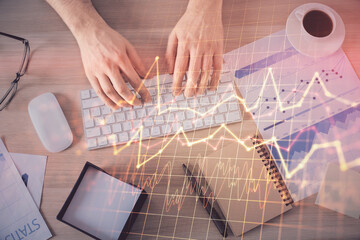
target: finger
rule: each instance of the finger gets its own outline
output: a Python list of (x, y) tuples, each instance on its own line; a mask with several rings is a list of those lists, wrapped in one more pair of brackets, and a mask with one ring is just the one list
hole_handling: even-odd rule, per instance
[(211, 91), (215, 91), (216, 90), (219, 83), (222, 68), (223, 60), (223, 56), (222, 51), (214, 55), (213, 60), (213, 71), (209, 88), (210, 88)]
[(177, 95), (181, 94), (182, 90), (182, 82), (184, 78), (185, 73), (188, 67), (189, 59), (189, 53), (187, 49), (184, 48), (186, 47), (182, 45), (178, 45), (176, 58), (175, 63), (173, 79), (173, 95), (177, 96)]
[(184, 91), (184, 93), (186, 97), (191, 97), (195, 94), (198, 81), (200, 75), (201, 67), (201, 58), (202, 56), (197, 52), (199, 51), (194, 51), (190, 56), (190, 60), (188, 74), (188, 79), (186, 83), (185, 93)]
[(198, 85), (197, 91), (200, 95), (204, 94), (204, 93), (209, 82), (209, 78), (211, 70), (212, 64), (212, 59), (213, 57), (209, 55), (205, 55), (203, 56), (201, 72), (200, 82)]
[[(118, 102), (117, 103), (118, 106), (123, 107), (131, 107), (131, 106), (122, 96), (121, 98), (122, 85), (119, 83), (122, 82), (124, 83), (125, 81), (121, 74), (119, 69), (116, 69), (108, 73), (109, 78), (110, 76), (111, 82), (116, 92), (118, 93), (121, 100)], [(126, 88), (128, 87), (125, 84)]]
[[(98, 78), (102, 89), (106, 96), (111, 99), (112, 102), (118, 106), (121, 107), (123, 106), (124, 100), (115, 89), (110, 80), (104, 73), (103, 75), (99, 76)], [(118, 80), (112, 79), (112, 80), (113, 82)]]
[[(123, 71), (128, 78), (129, 78), (129, 82), (132, 86), (134, 88), (135, 92), (139, 93), (141, 97), (144, 102), (151, 102), (151, 96), (149, 92), (146, 88), (143, 83), (140, 79), (138, 75), (132, 66), (129, 60), (125, 60), (124, 65)], [(141, 104), (140, 100), (135, 97), (135, 101), (136, 100)]]
[(169, 36), (166, 52), (166, 61), (168, 66), (168, 70), (169, 74), (173, 74), (174, 70), (176, 56), (178, 41), (175, 31), (172, 31), (170, 35)]
[(148, 74), (147, 73), (146, 69), (142, 61), (134, 47), (127, 41), (126, 43), (127, 49), (126, 47), (128, 58), (129, 56), (130, 61), (138, 74), (139, 75), (142, 77), (144, 77)]
[(118, 107), (104, 92), (102, 89), (98, 80), (95, 76), (93, 77), (89, 77), (88, 75), (89, 81), (90, 79), (91, 84), (95, 91), (98, 97), (108, 106), (114, 110), (116, 110)]

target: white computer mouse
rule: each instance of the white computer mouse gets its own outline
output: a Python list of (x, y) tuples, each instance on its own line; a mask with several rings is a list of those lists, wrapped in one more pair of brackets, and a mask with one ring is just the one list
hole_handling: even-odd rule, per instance
[(70, 128), (68, 123), (60, 106), (54, 94), (50, 93), (45, 93), (31, 100), (28, 106), (28, 111), (33, 124), (40, 139), (45, 148), (50, 152), (59, 152), (69, 147), (72, 143), (73, 139), (73, 135)]

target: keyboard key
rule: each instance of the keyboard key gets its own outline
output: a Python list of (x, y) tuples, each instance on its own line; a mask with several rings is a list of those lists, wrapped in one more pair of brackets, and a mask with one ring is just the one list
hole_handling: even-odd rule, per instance
[(100, 116), (101, 115), (100, 110), (100, 108), (98, 107), (94, 107), (96, 108), (91, 108), (91, 115), (95, 117), (98, 116)]
[(105, 123), (106, 124), (111, 124), (115, 123), (115, 119), (114, 115), (110, 114), (112, 115), (109, 115), (105, 116), (105, 121), (104, 119)]
[(119, 134), (118, 133), (119, 141), (119, 142), (123, 142), (123, 143), (128, 141), (129, 140), (128, 133), (127, 132), (123, 132)]
[(181, 125), (180, 123), (175, 123), (171, 126), (172, 128), (171, 132), (174, 133), (175, 133), (180, 129)]
[(98, 97), (94, 89), (91, 89), (90, 91), (92, 99), (93, 98), (94, 98)]
[(163, 96), (163, 99), (165, 103), (172, 102), (173, 98), (173, 96), (169, 94), (167, 94)]
[(85, 109), (84, 111), (83, 109), (83, 116), (85, 120), (86, 118), (86, 120), (91, 118), (90, 112), (89, 109)]
[(148, 88), (148, 90), (151, 96), (156, 96), (156, 89), (154, 88)]
[(236, 99), (234, 93), (232, 92), (227, 92), (223, 94), (222, 95), (222, 100), (225, 101), (225, 100), (230, 102), (231, 101), (235, 100)]
[(102, 114), (105, 115), (110, 114), (111, 113), (111, 109), (107, 106), (102, 106), (101, 109)]
[(219, 87), (218, 85), (217, 93), (222, 93), (226, 92), (230, 90), (229, 86), (225, 85), (220, 85)]
[(124, 107), (122, 108), (124, 112), (131, 111), (132, 109), (132, 107)]
[(206, 113), (206, 109), (203, 107), (202, 107), (197, 110), (197, 111), (202, 114)]
[(101, 106), (105, 105), (104, 104), (100, 98), (94, 98), (90, 99), (87, 99), (82, 101), (83, 107), (84, 109), (89, 108)]
[(100, 128), (98, 127), (94, 127), (96, 128), (91, 128), (86, 130), (86, 134), (87, 138), (91, 138), (93, 137), (100, 136)]
[(88, 119), (83, 121), (85, 121), (85, 128), (90, 128), (94, 127), (94, 122), (92, 118)]
[(169, 134), (171, 131), (171, 126), (169, 125), (163, 125), (162, 124), (161, 129), (164, 135), (165, 134)]
[(193, 127), (192, 121), (191, 120), (187, 120), (183, 122), (183, 127), (185, 131), (188, 130), (192, 129)]
[(226, 104), (223, 104), (219, 105), (218, 109), (220, 113), (224, 113), (228, 111), (227, 108)]
[(143, 107), (142, 109), (136, 110), (137, 118), (144, 118), (146, 115), (146, 111)]
[(198, 107), (199, 105), (198, 100), (195, 98), (188, 100), (188, 103), (189, 107), (194, 109)]
[(97, 117), (95, 118), (94, 119), (96, 127), (97, 126), (104, 125), (104, 118), (102, 117)]
[(195, 113), (194, 112), (189, 110), (190, 111), (186, 111), (186, 113), (187, 119), (191, 119), (195, 117)]
[(215, 115), (215, 122), (216, 124), (220, 124), (224, 123), (225, 120), (223, 115), (222, 114), (220, 115)]
[(154, 126), (151, 130), (151, 136), (153, 137), (160, 136), (161, 135), (160, 128), (158, 126)]
[(200, 98), (200, 99), (199, 103), (200, 101), (200, 106), (206, 106), (210, 104), (210, 101), (208, 97), (204, 97)]
[(132, 129), (132, 127), (131, 122), (124, 122), (122, 126), (124, 131), (128, 131)]
[(160, 105), (160, 108), (158, 112), (160, 112), (162, 114), (166, 113), (168, 110), (167, 106), (163, 105)]
[(157, 115), (159, 116), (156, 116), (154, 120), (156, 125), (163, 124), (164, 124), (164, 120), (162, 115)]
[(83, 110), (83, 119), (85, 127), (85, 128), (89, 128), (94, 127), (94, 122), (91, 116), (90, 115), (90, 111), (88, 109), (84, 109), (86, 110)]
[(182, 110), (181, 112), (177, 112), (175, 113), (178, 121), (182, 121), (185, 120), (185, 114)]
[(210, 102), (214, 105), (218, 104), (220, 100), (219, 95), (215, 95), (210, 97)]
[(181, 94), (177, 96), (176, 95), (175, 100), (176, 102), (185, 100), (185, 98), (183, 94)]
[(101, 126), (102, 133), (103, 135), (107, 135), (111, 134), (111, 127), (109, 126), (103, 126), (102, 128)]
[(84, 90), (82, 91), (81, 92), (81, 99), (86, 99), (90, 98), (90, 91), (88, 90)]
[(108, 140), (109, 144), (113, 144), (118, 142), (118, 138), (116, 134), (113, 134), (108, 136)]
[(182, 109), (184, 109), (188, 108), (188, 105), (186, 101), (182, 101), (178, 102), (178, 107)]
[(139, 140), (139, 132), (135, 131), (133, 131), (129, 133), (130, 137), (130, 140), (136, 141)]
[(92, 148), (97, 146), (97, 143), (96, 138), (91, 138), (93, 139), (88, 139), (87, 142), (87, 146), (88, 148)]
[(236, 102), (233, 102), (229, 103), (229, 110), (232, 111), (238, 111), (239, 109), (238, 103)]
[(221, 79), (220, 77), (220, 82), (222, 83), (231, 82), (232, 80), (232, 75), (222, 75)]
[(168, 106), (168, 109), (171, 110), (169, 111), (173, 113), (179, 111), (179, 108), (177, 103), (175, 102), (171, 104)]
[(169, 123), (171, 123), (175, 121), (175, 117), (173, 113), (171, 113), (166, 116), (166, 121)]
[(136, 118), (136, 116), (135, 111), (130, 111), (126, 112), (126, 119), (128, 120), (132, 120)]
[(148, 128), (144, 128), (142, 132), (142, 137), (145, 138), (149, 138), (150, 136), (150, 132)]
[(122, 131), (121, 124), (119, 123), (115, 123), (117, 124), (112, 125), (113, 132), (116, 133), (121, 132)]
[(210, 126), (214, 123), (213, 120), (213, 116), (208, 116), (204, 118), (204, 122), (205, 126)]
[(196, 122), (194, 124), (195, 128), (199, 128), (203, 127), (203, 123), (202, 119), (198, 119), (194, 121)]
[(153, 116), (157, 115), (157, 109), (155, 107), (151, 107), (146, 109), (148, 116)]
[(240, 112), (238, 111), (233, 111), (235, 112), (231, 112), (227, 114), (226, 115), (226, 121), (228, 121), (232, 122), (241, 120)]
[(151, 117), (149, 117), (142, 122), (144, 122), (144, 126), (147, 127), (149, 127), (153, 125), (153, 118)]
[(116, 113), (115, 116), (117, 122), (121, 122), (125, 121), (125, 114), (123, 113)]
[(100, 146), (106, 145), (108, 142), (107, 141), (107, 137), (105, 136), (100, 136), (102, 137), (98, 137), (97, 139)]
[(133, 122), (133, 124), (134, 128), (138, 128), (142, 125), (142, 121), (138, 119), (135, 119)]

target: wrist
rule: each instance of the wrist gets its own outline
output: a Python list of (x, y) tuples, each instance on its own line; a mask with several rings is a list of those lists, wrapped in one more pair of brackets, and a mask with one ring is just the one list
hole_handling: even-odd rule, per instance
[(222, 8), (222, 4), (223, 0), (189, 0), (189, 1), (186, 12), (189, 12), (197, 14), (208, 13), (216, 14), (221, 16)]
[(78, 42), (82, 40), (83, 40), (84, 36), (85, 38), (90, 37), (97, 33), (99, 30), (103, 30), (109, 26), (101, 19), (100, 18), (98, 22), (96, 19), (88, 18), (79, 18), (77, 22), (73, 22), (72, 26), (69, 26), (69, 27), (75, 38)]

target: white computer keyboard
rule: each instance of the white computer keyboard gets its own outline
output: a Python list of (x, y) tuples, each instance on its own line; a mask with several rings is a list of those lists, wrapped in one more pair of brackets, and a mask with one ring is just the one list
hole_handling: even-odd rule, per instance
[[(239, 104), (234, 91), (231, 74), (223, 74), (220, 81), (217, 91), (206, 91), (205, 95), (189, 98), (185, 98), (183, 94), (173, 98), (172, 91), (172, 75), (161, 75), (159, 82), (155, 77), (144, 82), (152, 97), (152, 103), (141, 106), (136, 106), (132, 108), (120, 108), (114, 112), (102, 102), (93, 89), (81, 91), (81, 96), (82, 112), (85, 136), (88, 149), (96, 149), (140, 140), (140, 130), (142, 133), (142, 140), (170, 135), (177, 133), (181, 127), (184, 132), (218, 126), (225, 124), (239, 122), (242, 120)], [(159, 95), (157, 89), (161, 90)]]

